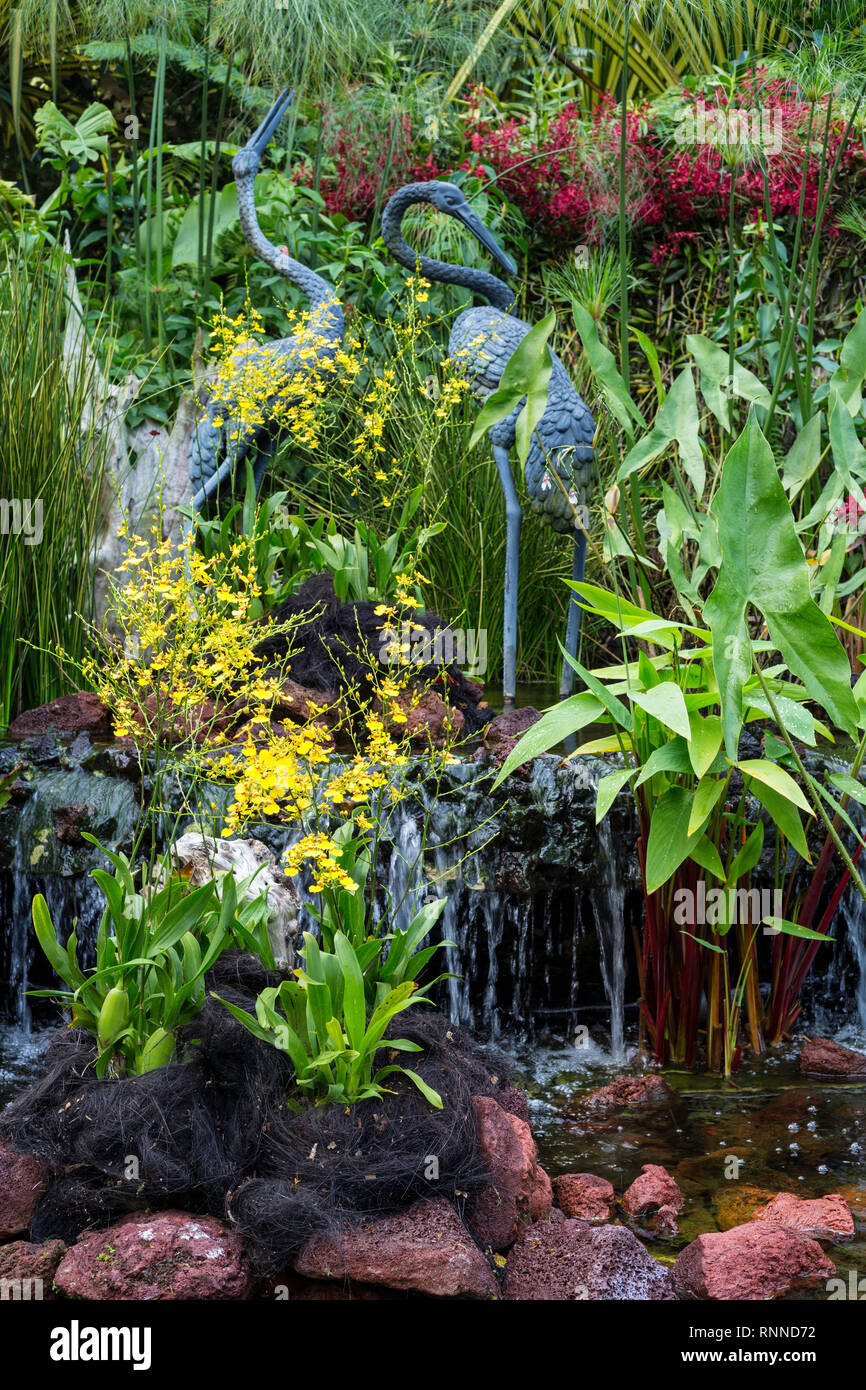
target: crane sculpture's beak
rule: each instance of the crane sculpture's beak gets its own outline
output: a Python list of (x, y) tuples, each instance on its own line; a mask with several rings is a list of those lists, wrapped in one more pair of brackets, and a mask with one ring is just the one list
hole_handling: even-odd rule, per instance
[(487, 251), (507, 274), (514, 275), (517, 271), (517, 265), (499, 244), (494, 236), (472, 209), (468, 202), (464, 202), (460, 207), (453, 209), (453, 213)]
[(274, 135), (284, 114), (294, 97), (294, 93), (287, 88), (282, 91), (255, 133), (248, 142), (247, 149), (260, 155), (264, 150)]

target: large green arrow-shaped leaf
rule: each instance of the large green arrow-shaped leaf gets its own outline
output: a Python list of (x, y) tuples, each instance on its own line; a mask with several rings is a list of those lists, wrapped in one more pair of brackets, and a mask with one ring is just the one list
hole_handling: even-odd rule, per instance
[(750, 603), (763, 615), (772, 641), (791, 670), (841, 729), (854, 734), (858, 710), (850, 686), (850, 664), (830, 622), (811, 598), (805, 558), (769, 444), (760, 429), (753, 408), (746, 426), (724, 461), (721, 482), (713, 508), (717, 520), (721, 559), (716, 584), (703, 612), (713, 636), (713, 662), (721, 696), (725, 742), (729, 758), (736, 759), (743, 714), (743, 688), (751, 673), (751, 646), (746, 619)]

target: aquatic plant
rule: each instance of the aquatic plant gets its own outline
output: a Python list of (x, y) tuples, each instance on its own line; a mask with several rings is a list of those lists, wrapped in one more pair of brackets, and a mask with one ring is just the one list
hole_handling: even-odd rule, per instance
[[(847, 799), (866, 800), (857, 777), (866, 749), (862, 680), (852, 694), (849, 662), (830, 621), (810, 596), (808, 568), (773, 457), (753, 412), (724, 461), (713, 509), (719, 550), (716, 583), (699, 619), (684, 624), (656, 616), (617, 593), (575, 583), (584, 608), (614, 626), (622, 646), (623, 663), (591, 671), (574, 661), (587, 690), (555, 707), (525, 735), (504, 763), (496, 784), (527, 758), (550, 748), (592, 722), (609, 730), (569, 755), (618, 752), (624, 764), (598, 783), (597, 820), (603, 817), (620, 791), (632, 790), (638, 821), (638, 853), (646, 910), (640, 964), (642, 1021), (656, 1060), (695, 1064), (701, 999), (706, 997), (708, 1062), (729, 1072), (737, 1062), (739, 1010), (745, 1008), (748, 1039), (756, 1053), (779, 1041), (799, 1013), (797, 994), (819, 943), (826, 940), (842, 893), (849, 881), (866, 897), (856, 862), (864, 842), (846, 809)], [(860, 740), (848, 775), (830, 773), (823, 782), (808, 770), (794, 740), (814, 748), (819, 736), (832, 741), (832, 729), (811, 712), (817, 706), (828, 714), (831, 725)], [(774, 828), (772, 871), (775, 897), (769, 909), (751, 897), (765, 838), (764, 812)], [(763, 1001), (758, 978), (757, 929), (762, 925), (774, 939), (769, 997)], [(761, 758), (741, 749), (744, 727), (755, 720), (770, 721)], [(826, 837), (815, 868), (801, 815), (823, 824)], [(700, 889), (712, 880), (712, 912), (694, 914)], [(841, 877), (828, 893), (828, 876), (833, 860), (841, 860)], [(853, 857), (839, 833), (842, 824), (854, 835), (857, 849)], [(677, 918), (679, 904), (691, 905), (692, 916)]]

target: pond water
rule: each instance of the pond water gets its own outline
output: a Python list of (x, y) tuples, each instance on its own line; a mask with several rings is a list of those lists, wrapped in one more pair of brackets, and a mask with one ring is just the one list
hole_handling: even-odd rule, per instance
[[(590, 1172), (608, 1179), (619, 1196), (647, 1163), (661, 1164), (675, 1176), (685, 1198), (678, 1236), (650, 1242), (649, 1249), (664, 1262), (673, 1262), (679, 1250), (700, 1234), (747, 1222), (753, 1210), (781, 1190), (806, 1198), (841, 1192), (854, 1214), (858, 1229), (855, 1241), (826, 1249), (842, 1278), (866, 1275), (866, 1085), (818, 1082), (800, 1075), (794, 1049), (746, 1064), (732, 1082), (713, 1075), (666, 1071), (664, 1075), (674, 1094), (670, 1101), (601, 1117), (582, 1114), (581, 1099), (616, 1075), (643, 1071), (632, 1044), (625, 1065), (612, 1065), (610, 1055), (597, 1045), (576, 1049), (563, 1043), (540, 1048), (521, 1048), (512, 1053), (517, 1082), (530, 1097), (530, 1115), (542, 1162), (549, 1173)], [(866, 1047), (866, 1034), (850, 1033), (847, 1040), (851, 1046)], [(827, 1298), (823, 1289), (809, 1297)]]

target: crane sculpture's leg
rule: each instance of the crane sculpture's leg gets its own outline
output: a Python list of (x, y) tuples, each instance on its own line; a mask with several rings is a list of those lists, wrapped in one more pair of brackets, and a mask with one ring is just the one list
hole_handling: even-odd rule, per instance
[[(565, 651), (574, 658), (577, 654), (582, 610), (579, 605), (577, 592), (571, 591), (571, 598), (569, 604), (565, 643)], [(576, 529), (574, 537), (573, 568), (572, 578), (581, 583), (584, 577), (587, 539), (586, 534), (582, 529)], [(568, 661), (563, 658), (560, 686), (560, 699), (565, 698), (572, 693), (575, 672)]]
[(522, 515), (510, 466), (508, 449), (501, 445), (493, 445), (493, 451), (505, 499), (507, 531), (504, 599), (503, 684), (504, 705), (507, 709), (513, 706), (515, 697), (518, 607), (519, 556)]

